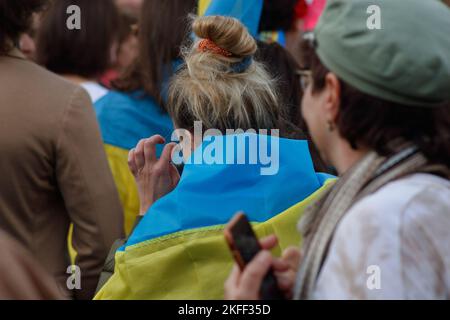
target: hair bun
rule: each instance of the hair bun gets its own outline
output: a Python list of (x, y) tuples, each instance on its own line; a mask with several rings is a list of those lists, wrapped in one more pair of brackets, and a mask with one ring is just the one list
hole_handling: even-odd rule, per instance
[(238, 57), (245, 57), (254, 55), (257, 50), (257, 45), (255, 40), (249, 33), (246, 27), (238, 20), (234, 18), (222, 16), (207, 16), (203, 17), (200, 17), (195, 20), (193, 24), (193, 32), (200, 38), (209, 39), (215, 43), (216, 45)]

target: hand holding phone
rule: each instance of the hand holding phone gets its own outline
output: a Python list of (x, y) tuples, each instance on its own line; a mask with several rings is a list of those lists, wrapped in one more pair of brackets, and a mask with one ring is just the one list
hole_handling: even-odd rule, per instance
[[(239, 212), (231, 221), (227, 226), (224, 231), (225, 238), (235, 259), (241, 270), (244, 270), (246, 266), (262, 249), (262, 248), (245, 214)], [(285, 299), (283, 292), (279, 288), (272, 267), (265, 277), (261, 285), (260, 296), (262, 300), (280, 300)]]

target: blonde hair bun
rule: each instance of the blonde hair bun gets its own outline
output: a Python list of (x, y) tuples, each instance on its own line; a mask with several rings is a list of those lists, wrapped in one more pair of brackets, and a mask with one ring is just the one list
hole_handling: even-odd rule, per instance
[(204, 16), (196, 19), (193, 24), (193, 30), (197, 37), (204, 39), (208, 39), (215, 43), (219, 47), (231, 53), (236, 57), (242, 58), (255, 55), (257, 49), (257, 45), (255, 39), (250, 34), (245, 26), (238, 20), (234, 18), (222, 16)]
[[(263, 65), (251, 57), (257, 52), (257, 44), (244, 25), (236, 19), (222, 16), (210, 16), (195, 19), (193, 23), (193, 31), (200, 38), (182, 51), (185, 63), (172, 79), (169, 89), (168, 111), (177, 127), (189, 130), (193, 128), (195, 121), (201, 121), (205, 129), (218, 129), (224, 132), (228, 129), (271, 129), (277, 127), (279, 116), (278, 101), (275, 82), (266, 71)], [(201, 49), (200, 45), (206, 38), (221, 49), (216, 51), (212, 48)], [(249, 65), (237, 71), (236, 65), (245, 64), (245, 60), (249, 60)], [(225, 50), (233, 56), (223, 55), (221, 50)]]

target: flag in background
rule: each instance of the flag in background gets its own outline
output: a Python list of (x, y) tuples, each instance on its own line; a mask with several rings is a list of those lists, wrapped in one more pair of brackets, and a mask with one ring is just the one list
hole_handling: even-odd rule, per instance
[(286, 36), (285, 32), (281, 31), (267, 31), (259, 33), (258, 41), (259, 40), (266, 43), (277, 43), (282, 46), (286, 48)]
[(199, 15), (204, 15), (209, 16), (214, 15), (231, 16), (241, 21), (248, 29), (251, 35), (256, 38), (258, 34), (259, 25), (263, 7), (263, 0), (200, 0), (199, 5)]
[[(232, 16), (238, 19), (243, 23), (251, 30), (251, 34), (262, 41), (271, 42), (275, 41), (285, 46), (285, 37), (284, 32), (272, 31), (266, 31), (259, 35), (257, 33), (262, 11), (264, 0), (199, 0), (199, 8), (198, 13), (200, 16), (205, 15), (225, 15)], [(295, 8), (296, 18), (304, 21), (303, 27), (305, 31), (310, 31), (314, 29), (326, 5), (326, 0), (300, 0)]]
[(284, 32), (275, 30), (273, 31), (268, 30), (261, 33), (258, 33), (260, 21), (262, 13), (264, 1), (262, 0), (199, 0), (199, 8), (198, 12), (199, 16), (207, 15), (218, 15), (231, 16), (241, 21), (248, 29), (252, 36), (261, 41), (268, 43), (272, 43), (276, 42), (283, 46), (286, 46), (286, 37)]
[(205, 13), (209, 6), (212, 0), (199, 0), (198, 11), (198, 15), (201, 16), (205, 15)]

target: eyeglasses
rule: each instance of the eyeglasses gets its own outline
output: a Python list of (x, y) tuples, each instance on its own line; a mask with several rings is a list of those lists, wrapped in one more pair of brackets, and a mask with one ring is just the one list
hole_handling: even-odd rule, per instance
[(312, 71), (310, 70), (297, 70), (296, 73), (299, 77), (301, 87), (303, 91), (306, 91), (310, 84), (311, 84), (312, 78)]

